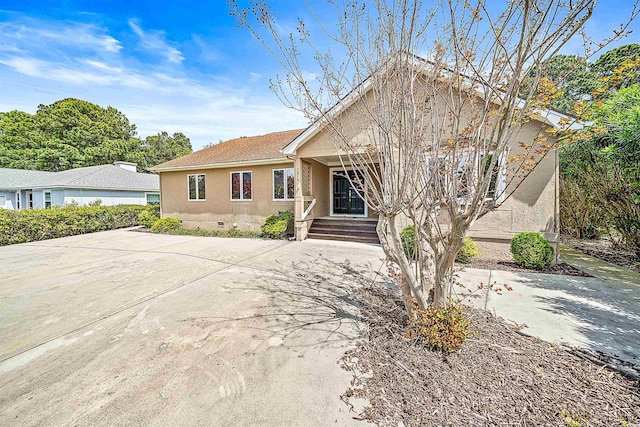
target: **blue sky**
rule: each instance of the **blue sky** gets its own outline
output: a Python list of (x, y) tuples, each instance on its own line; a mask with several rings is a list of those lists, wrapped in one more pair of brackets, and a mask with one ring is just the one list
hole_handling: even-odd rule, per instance
[[(139, 135), (143, 137), (160, 131), (183, 132), (191, 139), (195, 150), (206, 144), (244, 135), (253, 135), (305, 126), (306, 122), (300, 114), (285, 108), (269, 90), (269, 79), (279, 71), (277, 64), (246, 30), (237, 29), (233, 18), (229, 16), (225, 0), (199, 1), (132, 0), (128, 1), (92, 1), (0, 0), (0, 112), (16, 109), (33, 113), (39, 104), (48, 104), (66, 97), (80, 98), (104, 106), (110, 105), (122, 111), (138, 128)], [(586, 29), (597, 38), (606, 36), (624, 18), (623, 13), (631, 9), (631, 1), (615, 2), (610, 0), (601, 2)], [(296, 18), (310, 16), (304, 1), (270, 1), (284, 31), (295, 26)], [(636, 22), (632, 26), (637, 32), (617, 45), (640, 42), (640, 25)], [(324, 1), (310, 1), (325, 16), (329, 16)], [(581, 53), (579, 41), (568, 45), (564, 52)]]

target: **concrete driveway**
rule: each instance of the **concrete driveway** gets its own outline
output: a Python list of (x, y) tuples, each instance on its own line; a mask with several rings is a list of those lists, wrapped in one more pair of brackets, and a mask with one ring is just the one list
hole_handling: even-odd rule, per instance
[(157, 235), (120, 230), (25, 244), (0, 248), (0, 425), (159, 425), (348, 425), (356, 423), (338, 396), (348, 388), (351, 377), (336, 362), (358, 334), (357, 311), (347, 296), (353, 288), (378, 277), (382, 255), (380, 247), (351, 243), (295, 242)]

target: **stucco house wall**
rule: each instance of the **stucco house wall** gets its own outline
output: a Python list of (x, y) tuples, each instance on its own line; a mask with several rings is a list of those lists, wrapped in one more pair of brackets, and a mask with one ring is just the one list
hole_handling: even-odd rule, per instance
[[(199, 228), (212, 230), (233, 228), (234, 224), (239, 229), (259, 231), (266, 217), (280, 211), (294, 211), (294, 200), (273, 200), (273, 169), (293, 168), (293, 162), (284, 162), (265, 165), (244, 166), (225, 168), (207, 168), (184, 171), (164, 172), (160, 174), (160, 184), (162, 194), (161, 207), (162, 217), (174, 217), (181, 220), (185, 228)], [(231, 200), (231, 172), (252, 172), (252, 199), (248, 201), (242, 200)], [(205, 200), (188, 200), (188, 177), (192, 174), (205, 174)]]
[[(557, 193), (558, 164), (556, 151), (552, 151), (541, 161), (533, 172), (520, 184), (512, 195), (497, 209), (480, 218), (471, 228), (468, 235), (478, 242), (481, 256), (487, 258), (511, 259), (509, 243), (514, 234), (524, 231), (539, 231), (556, 247), (558, 242), (557, 227), (558, 216)], [(296, 157), (304, 159), (311, 158), (322, 160), (330, 166), (339, 165), (337, 152), (330, 133), (320, 130), (296, 149)], [(550, 128), (550, 125), (537, 121), (529, 121), (512, 137), (512, 156), (522, 151), (518, 142), (532, 143), (540, 132)], [(351, 137), (354, 141), (365, 140), (368, 136), (363, 127), (358, 125), (358, 102), (342, 113), (345, 117), (344, 122), (351, 126)], [(314, 175), (314, 196), (323, 197), (324, 192), (329, 194), (329, 189), (315, 189), (315, 173)], [(314, 212), (315, 217), (324, 216), (324, 209), (321, 208)], [(375, 217), (375, 213), (369, 212), (369, 217)], [(314, 172), (319, 166), (314, 162)], [(511, 189), (507, 188), (507, 194), (511, 194)], [(350, 130), (344, 129), (347, 135)], [(517, 187), (515, 182), (511, 188)], [(505, 182), (508, 177), (502, 177)], [(327, 186), (331, 181), (325, 181)]]

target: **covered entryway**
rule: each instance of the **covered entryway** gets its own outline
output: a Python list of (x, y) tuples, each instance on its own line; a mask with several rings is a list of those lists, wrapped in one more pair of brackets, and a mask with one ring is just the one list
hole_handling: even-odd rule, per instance
[[(310, 234), (311, 228), (315, 227), (311, 237), (327, 239), (333, 237), (342, 240), (363, 241), (362, 237), (373, 243), (378, 241), (376, 232), (377, 214), (369, 208), (366, 199), (368, 189), (364, 187), (364, 179), (355, 168), (351, 168), (349, 158), (339, 153), (327, 134), (319, 132), (319, 128), (312, 126), (303, 132), (281, 151), (294, 161), (295, 185), (295, 236), (297, 240), (305, 240)], [(371, 167), (376, 167), (373, 158)]]

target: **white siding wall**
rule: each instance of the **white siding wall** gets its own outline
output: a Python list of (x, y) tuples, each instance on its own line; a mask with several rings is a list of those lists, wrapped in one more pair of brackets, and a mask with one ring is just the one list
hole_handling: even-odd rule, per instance
[[(15, 192), (0, 191), (0, 208), (9, 209), (13, 210), (14, 208), (15, 210)], [(4, 204), (3, 202), (4, 199)]]
[(44, 208), (44, 190), (33, 190), (33, 209), (40, 209)]
[(54, 197), (54, 204), (70, 204), (75, 202), (82, 206), (86, 205), (98, 199), (102, 201), (102, 206), (111, 206), (121, 204), (129, 204), (146, 205), (146, 193), (141, 191), (118, 191), (96, 190), (68, 189), (59, 190), (64, 193), (59, 203), (57, 198)]

